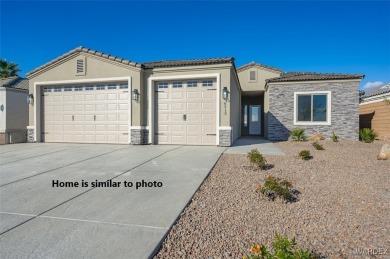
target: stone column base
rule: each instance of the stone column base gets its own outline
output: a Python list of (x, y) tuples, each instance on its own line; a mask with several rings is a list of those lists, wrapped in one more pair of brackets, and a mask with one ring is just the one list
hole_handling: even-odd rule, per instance
[(131, 144), (140, 145), (150, 144), (149, 143), (149, 131), (147, 128), (143, 127), (138, 127), (140, 128), (132, 128), (131, 131)]
[(232, 130), (230, 129), (219, 129), (219, 146), (228, 147), (232, 145)]
[(35, 127), (33, 126), (27, 126), (27, 142), (30, 143), (35, 142)]

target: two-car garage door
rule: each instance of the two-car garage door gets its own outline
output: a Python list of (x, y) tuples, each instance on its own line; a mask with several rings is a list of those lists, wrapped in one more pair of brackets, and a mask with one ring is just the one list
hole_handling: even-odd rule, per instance
[(155, 87), (155, 99), (156, 103), (155, 120), (155, 144), (161, 144), (198, 145), (216, 145), (216, 96), (217, 92), (215, 80), (186, 80), (184, 81), (174, 81), (156, 82)]
[(42, 106), (42, 139), (46, 142), (67, 142), (90, 143), (129, 143), (129, 106), (130, 104), (128, 83), (103, 83), (100, 84), (53, 86), (43, 87)]

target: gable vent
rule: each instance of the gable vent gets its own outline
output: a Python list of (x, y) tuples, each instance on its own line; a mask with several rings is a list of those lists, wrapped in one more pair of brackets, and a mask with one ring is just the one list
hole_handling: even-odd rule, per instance
[(76, 75), (85, 75), (86, 73), (86, 61), (85, 57), (83, 57), (76, 60)]
[(77, 60), (77, 73), (83, 73), (84, 71), (84, 60), (80, 59), (81, 60)]

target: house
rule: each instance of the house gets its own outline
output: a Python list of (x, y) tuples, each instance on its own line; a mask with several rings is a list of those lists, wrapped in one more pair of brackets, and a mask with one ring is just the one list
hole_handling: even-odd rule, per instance
[(374, 89), (366, 93), (362, 96), (359, 108), (360, 116), (360, 128), (368, 128), (373, 129), (377, 134), (378, 132), (379, 137), (385, 140), (390, 140), (390, 82), (388, 84), (380, 88)]
[(29, 87), (28, 80), (17, 76), (5, 78), (0, 78), (0, 144), (5, 144), (25, 142), (27, 133), (26, 128), (28, 124), (28, 114), (29, 116), (28, 106), (26, 99), (28, 95), (28, 89)]
[(28, 129), (28, 141), (33, 142), (63, 142), (202, 145), (230, 146), (237, 138), (247, 135), (263, 136), (271, 140), (287, 140), (290, 130), (298, 127), (307, 129), (309, 134), (320, 132), (328, 138), (334, 130), (340, 138), (357, 140), (359, 99), (358, 94), (358, 87), (363, 75), (303, 73), (284, 73), (279, 69), (252, 62), (237, 69), (233, 58), (220, 58), (185, 60), (175, 60), (138, 63), (83, 47), (79, 47), (35, 69), (28, 74), (30, 93), (35, 100), (30, 106), (30, 119)]

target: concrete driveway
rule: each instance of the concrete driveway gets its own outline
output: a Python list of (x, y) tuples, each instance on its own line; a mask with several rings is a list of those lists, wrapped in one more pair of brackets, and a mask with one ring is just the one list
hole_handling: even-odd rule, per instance
[[(225, 148), (192, 146), (146, 146), (82, 144), (35, 143), (0, 146), (0, 258), (148, 258), (154, 254), (170, 228), (220, 156)], [(89, 187), (52, 187), (52, 180), (63, 182), (89, 182)], [(105, 182), (110, 179), (114, 182), (121, 182), (121, 187), (91, 187), (91, 182)], [(163, 187), (146, 187), (136, 189), (135, 184), (143, 181), (148, 182), (161, 182)], [(133, 187), (123, 187), (124, 181), (133, 183)]]

